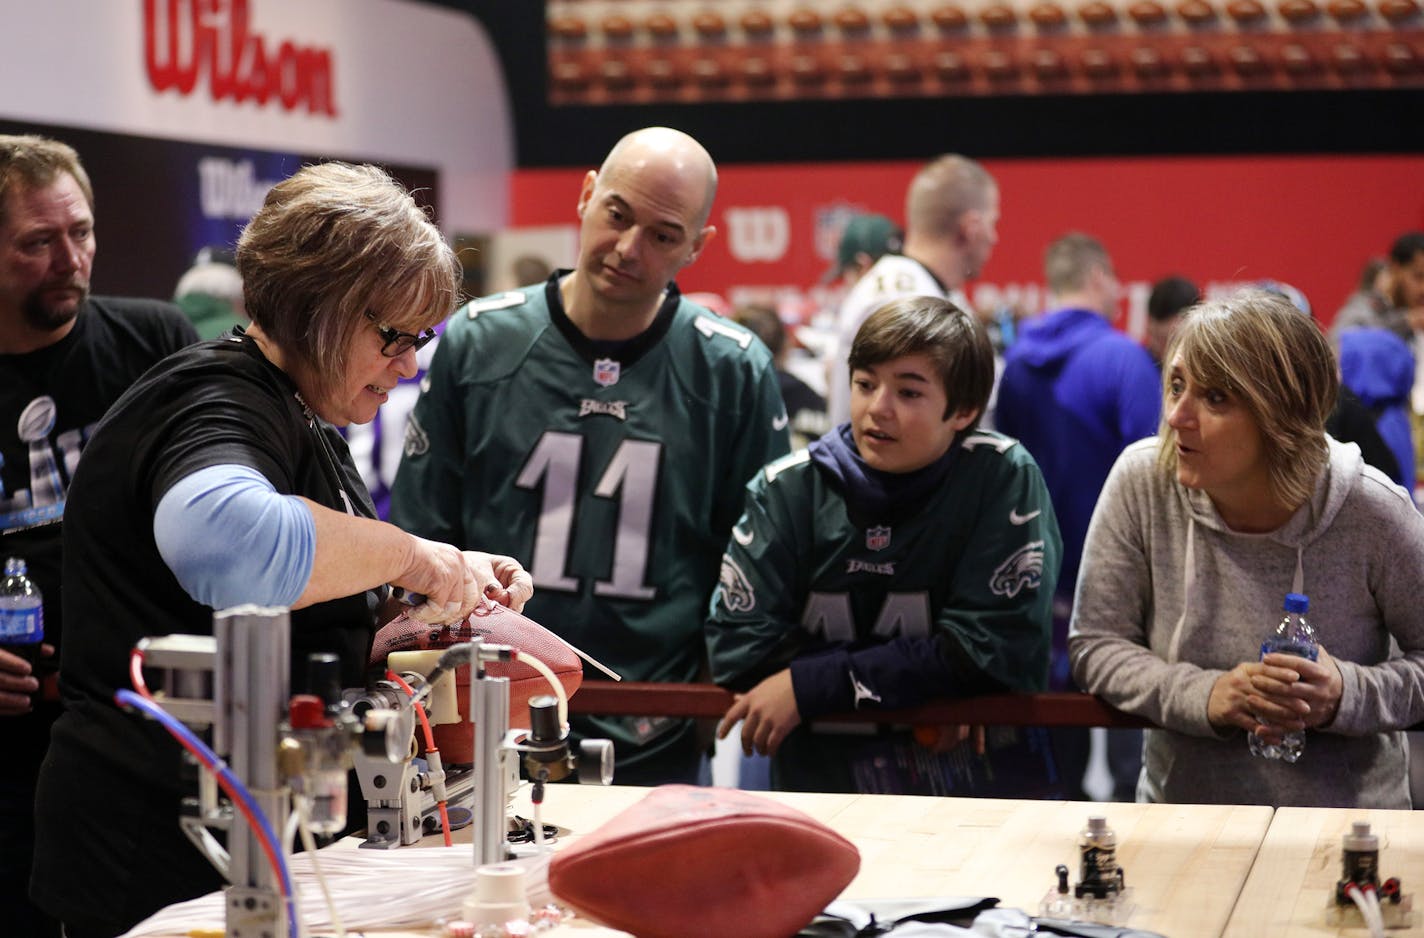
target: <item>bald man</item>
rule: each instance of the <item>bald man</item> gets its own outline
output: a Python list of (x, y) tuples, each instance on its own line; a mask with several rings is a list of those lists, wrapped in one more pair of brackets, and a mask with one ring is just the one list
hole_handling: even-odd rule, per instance
[(828, 410), (833, 425), (849, 420), (849, 372), (846, 365), (847, 354), (859, 328), (872, 312), (889, 302), (903, 297), (924, 295), (947, 299), (963, 310), (973, 311), (963, 291), (964, 282), (979, 275), (998, 240), (999, 190), (992, 176), (978, 162), (959, 155), (944, 155), (923, 167), (915, 176), (906, 193), (906, 227), (901, 253), (883, 255), (856, 283), (841, 304), (837, 317), (839, 352), (832, 356), (828, 392)]
[[(765, 464), (789, 451), (788, 423), (770, 353), (749, 331), (681, 298), (674, 280), (716, 233), (708, 221), (718, 179), (712, 159), (696, 140), (674, 129), (647, 127), (619, 140), (598, 170), (586, 173), (577, 202), (581, 241), (575, 270), (558, 270), (546, 282), (474, 301), (453, 315), (407, 429), (404, 458), (393, 487), (391, 520), (414, 533), (458, 544), (493, 543), (533, 572), (537, 593), (524, 612), (630, 680), (683, 682), (697, 679), (704, 654), (701, 628), (730, 530), (742, 510), (745, 483)], [(699, 782), (706, 748), (690, 721), (661, 718), (574, 717), (575, 736), (613, 739), (620, 784)], [(602, 677), (586, 666), (585, 680)]]

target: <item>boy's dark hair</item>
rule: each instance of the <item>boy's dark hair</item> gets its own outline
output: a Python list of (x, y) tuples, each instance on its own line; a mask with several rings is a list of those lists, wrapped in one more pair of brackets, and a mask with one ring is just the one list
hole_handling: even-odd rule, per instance
[(965, 409), (976, 409), (976, 417), (962, 432), (972, 432), (983, 415), (993, 386), (994, 362), (992, 346), (985, 330), (975, 317), (946, 300), (924, 296), (896, 300), (877, 309), (860, 328), (851, 347), (848, 362), (851, 372), (909, 355), (924, 354), (936, 368), (946, 393), (947, 403), (944, 420)]

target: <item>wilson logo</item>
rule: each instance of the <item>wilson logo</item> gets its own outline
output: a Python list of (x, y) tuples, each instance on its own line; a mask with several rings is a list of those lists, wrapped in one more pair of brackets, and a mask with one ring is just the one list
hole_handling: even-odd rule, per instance
[(787, 252), (790, 239), (790, 222), (785, 209), (779, 206), (728, 208), (723, 216), (727, 222), (729, 249), (734, 258), (742, 262), (773, 262), (781, 260)]
[(160, 93), (172, 89), (185, 96), (192, 94), (205, 77), (213, 101), (253, 102), (263, 107), (275, 100), (288, 112), (304, 107), (308, 113), (330, 117), (339, 114), (334, 100), (333, 53), (329, 48), (299, 46), (288, 40), (273, 43), (261, 34), (249, 31), (249, 0), (143, 0), (145, 65), (151, 86)]

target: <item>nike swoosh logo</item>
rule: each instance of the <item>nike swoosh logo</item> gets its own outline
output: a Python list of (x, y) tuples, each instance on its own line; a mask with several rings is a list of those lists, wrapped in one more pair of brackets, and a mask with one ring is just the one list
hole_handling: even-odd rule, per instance
[(1041, 514), (1041, 510), (1035, 510), (1029, 513), (1021, 515), (1015, 510), (1011, 509), (1009, 517), (1010, 523), (1014, 525), (1022, 525), (1033, 519)]
[(786, 412), (780, 416), (772, 420), (772, 428), (779, 431), (787, 426), (789, 422), (789, 416)]
[(749, 546), (754, 539), (754, 534), (750, 532), (745, 533), (738, 527), (734, 526), (732, 533), (733, 539), (739, 544), (744, 547)]

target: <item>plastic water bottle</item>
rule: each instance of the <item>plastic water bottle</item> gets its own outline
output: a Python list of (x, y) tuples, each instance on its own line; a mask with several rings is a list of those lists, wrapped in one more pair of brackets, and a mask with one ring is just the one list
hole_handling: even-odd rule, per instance
[[(1287, 593), (1284, 604), (1285, 614), (1279, 625), (1261, 644), (1261, 657), (1273, 652), (1292, 655), (1314, 661), (1318, 655), (1318, 647), (1315, 633), (1305, 618), (1309, 603), (1307, 595), (1295, 593)], [(1303, 731), (1287, 733), (1279, 745), (1269, 745), (1254, 733), (1248, 736), (1248, 744), (1252, 755), (1294, 763), (1299, 759), (1305, 747), (1305, 736)]]
[(38, 587), (28, 578), (26, 564), (23, 559), (11, 557), (5, 561), (4, 578), (0, 583), (0, 647), (24, 658), (33, 666), (39, 658), (41, 643), (44, 639), (42, 594)]

